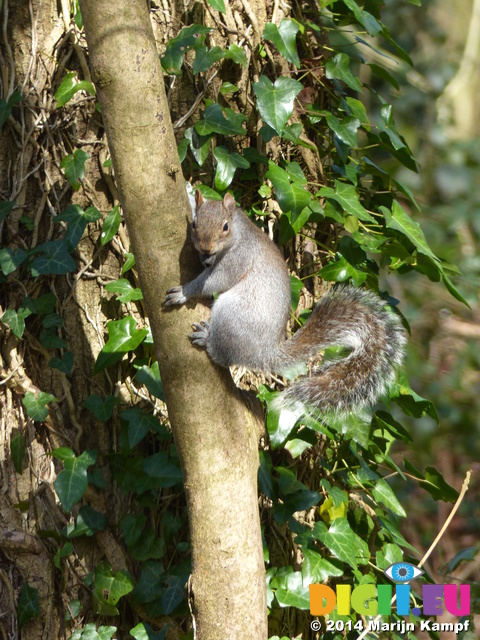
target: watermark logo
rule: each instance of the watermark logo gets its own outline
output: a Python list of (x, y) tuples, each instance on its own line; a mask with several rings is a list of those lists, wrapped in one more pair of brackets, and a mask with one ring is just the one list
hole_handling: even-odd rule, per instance
[[(360, 585), (352, 590), (351, 585), (337, 584), (335, 590), (323, 584), (309, 584), (310, 604), (310, 613), (315, 616), (326, 616), (336, 609), (338, 615), (347, 616), (351, 614), (351, 610), (365, 617), (377, 617), (377, 619), (368, 623), (368, 631), (414, 631), (414, 624), (403, 620), (387, 623), (380, 622), (380, 617), (391, 615), (393, 606), (398, 616), (408, 616), (412, 614), (416, 616), (435, 617), (440, 616), (446, 611), (455, 617), (463, 617), (470, 614), (470, 584), (422, 584), (423, 609), (411, 606), (411, 588), (409, 583), (423, 574), (423, 570), (412, 564), (405, 562), (391, 564), (383, 573), (395, 584), (376, 585), (371, 583)], [(420, 630), (433, 631), (442, 631), (451, 630), (457, 633), (468, 629), (469, 621), (454, 623), (439, 623), (423, 619), (420, 623)], [(339, 630), (330, 619), (327, 623), (327, 630)], [(347, 629), (354, 628), (358, 630), (358, 623), (353, 626), (338, 620)]]

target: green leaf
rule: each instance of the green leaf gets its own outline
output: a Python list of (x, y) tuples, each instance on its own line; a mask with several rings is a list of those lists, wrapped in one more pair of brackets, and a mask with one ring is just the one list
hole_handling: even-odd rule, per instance
[(278, 602), (281, 607), (294, 607), (301, 610), (306, 610), (310, 608), (310, 601), (308, 584), (304, 586), (302, 578), (302, 574), (300, 571), (296, 571), (289, 574), (286, 578), (285, 585), (276, 589), (275, 596)]
[(124, 258), (125, 256), (125, 261), (122, 267), (121, 274), (123, 275), (135, 266), (135, 258), (133, 254), (128, 252), (126, 252)]
[(275, 196), (283, 212), (290, 211), (297, 215), (301, 213), (305, 207), (309, 205), (311, 198), (311, 194), (305, 189), (300, 181), (292, 181), (290, 174), (286, 171), (272, 162), (269, 162), (269, 170), (265, 175), (272, 183), (275, 190)]
[(369, 35), (375, 37), (385, 29), (376, 19), (373, 15), (359, 7), (355, 0), (343, 0), (344, 4), (351, 10), (354, 15), (357, 22), (363, 26)]
[(82, 536), (91, 537), (98, 531), (104, 531), (107, 525), (107, 519), (105, 515), (88, 506), (84, 506), (80, 508), (75, 524), (73, 523), (66, 526), (61, 534), (70, 539), (77, 538)]
[(193, 75), (206, 71), (214, 64), (225, 57), (225, 52), (220, 46), (216, 46), (209, 50), (204, 46), (196, 48), (195, 59), (193, 63)]
[(203, 119), (197, 122), (195, 126), (196, 131), (202, 136), (206, 136), (212, 133), (216, 133), (224, 135), (243, 135), (246, 133), (241, 124), (248, 119), (244, 115), (236, 112), (229, 108), (224, 109), (217, 103), (213, 103), (207, 107), (203, 115)]
[(0, 201), (0, 222), (2, 222), (8, 215), (12, 210), (15, 205), (15, 202), (11, 201)]
[(224, 0), (207, 0), (208, 4), (214, 9), (220, 12), (225, 13), (226, 13), (226, 10)]
[(78, 205), (74, 204), (69, 206), (62, 213), (55, 217), (55, 222), (65, 221), (69, 224), (64, 238), (68, 243), (70, 251), (74, 249), (78, 244), (88, 223), (95, 221), (101, 218), (101, 213), (93, 206), (88, 207), (85, 211)]
[[(87, 450), (77, 457), (70, 454), (64, 460), (64, 470), (59, 473), (53, 484), (56, 492), (65, 511), (69, 512), (82, 497), (88, 486), (87, 469), (96, 461), (96, 451)], [(52, 454), (56, 454), (55, 450)]]
[(225, 147), (217, 146), (214, 151), (214, 155), (217, 161), (217, 164), (215, 176), (215, 188), (221, 191), (226, 190), (232, 181), (237, 168), (241, 168), (245, 169), (249, 167), (250, 163), (238, 153), (234, 152), (229, 152)]
[(107, 215), (103, 223), (102, 230), (100, 237), (101, 242), (102, 246), (106, 245), (114, 236), (118, 231), (121, 220), (120, 210), (118, 205), (115, 205)]
[(148, 623), (140, 623), (130, 630), (130, 634), (137, 640), (166, 640), (168, 630), (169, 626), (165, 625), (159, 633), (155, 633), (152, 629)]
[(56, 275), (64, 275), (76, 270), (76, 263), (69, 251), (68, 243), (63, 239), (52, 241), (48, 241), (37, 247), (37, 251), (41, 254), (35, 258), (32, 264), (32, 273), (34, 276), (51, 274)]
[(185, 139), (189, 142), (190, 148), (197, 163), (202, 166), (209, 155), (210, 151), (211, 141), (214, 136), (212, 133), (204, 136), (198, 133), (195, 127), (191, 127), (184, 132)]
[(20, 630), (31, 620), (40, 614), (39, 599), (38, 589), (30, 586), (27, 582), (24, 582), (19, 596), (17, 610), (17, 618), (18, 626)]
[(329, 79), (337, 79), (342, 81), (353, 90), (360, 92), (362, 89), (362, 84), (358, 78), (350, 71), (350, 57), (344, 53), (337, 53), (330, 62), (328, 60), (325, 66), (326, 77)]
[(15, 271), (28, 257), (28, 253), (24, 250), (20, 248), (16, 249), (15, 251), (8, 247), (6, 248), (0, 249), (0, 267), (5, 276), (7, 276)]
[(64, 170), (65, 176), (75, 190), (78, 191), (84, 176), (85, 170), (85, 161), (91, 157), (81, 149), (76, 149), (72, 155), (70, 154), (63, 158), (60, 163), (60, 168)]
[(358, 145), (358, 138), (357, 134), (358, 128), (362, 125), (359, 119), (352, 117), (343, 118), (341, 121), (330, 113), (326, 113), (325, 116), (328, 127), (334, 132), (338, 139), (350, 147), (355, 149)]
[(20, 339), (23, 335), (25, 328), (25, 318), (32, 314), (29, 308), (20, 307), (17, 312), (12, 309), (7, 309), (2, 317), (2, 322), (8, 325), (15, 336)]
[(128, 437), (130, 449), (138, 444), (147, 434), (149, 430), (157, 431), (159, 427), (158, 419), (154, 416), (149, 414), (145, 414), (137, 407), (122, 412), (120, 417), (128, 423)]
[(94, 369), (94, 374), (114, 364), (123, 358), (125, 354), (136, 349), (146, 337), (148, 333), (148, 329), (137, 329), (135, 320), (132, 316), (128, 316), (123, 319), (118, 321), (110, 321), (107, 325), (109, 336), (108, 340), (100, 352), (97, 358)]
[(404, 458), (405, 470), (419, 479), (419, 483), (426, 491), (430, 493), (435, 500), (440, 500), (447, 502), (455, 503), (459, 496), (458, 492), (445, 481), (441, 473), (432, 466), (427, 466), (424, 475), (417, 469), (414, 466), (411, 462)]
[(143, 295), (140, 288), (134, 288), (127, 279), (122, 278), (109, 283), (105, 286), (105, 290), (109, 292), (116, 293), (117, 300), (124, 303), (143, 299)]
[(383, 504), (395, 514), (402, 517), (406, 517), (407, 514), (399, 502), (389, 484), (382, 478), (377, 481), (375, 486), (372, 490), (372, 493), (376, 501)]
[(73, 366), (74, 357), (74, 353), (69, 351), (65, 351), (62, 357), (54, 357), (49, 361), (48, 365), (52, 368), (56, 369), (67, 375), (71, 373)]
[(92, 411), (97, 419), (104, 422), (111, 418), (114, 407), (120, 404), (120, 399), (112, 395), (107, 395), (104, 400), (98, 395), (89, 395), (84, 402), (85, 407), (89, 410)]
[(315, 538), (319, 540), (340, 560), (348, 564), (353, 568), (357, 570), (358, 564), (367, 564), (369, 561), (369, 551), (368, 546), (351, 528), (348, 522), (345, 518), (336, 518), (328, 530), (326, 526), (323, 522), (317, 522), (314, 527), (313, 533)]
[(167, 452), (162, 451), (147, 458), (143, 465), (145, 472), (150, 476), (159, 480), (159, 485), (165, 487), (171, 487), (182, 483), (183, 479), (182, 472), (178, 462), (175, 464), (169, 461)]
[(93, 96), (97, 95), (93, 83), (84, 80), (79, 82), (76, 72), (71, 72), (66, 75), (54, 96), (57, 101), (57, 106), (60, 107), (64, 106), (73, 96), (77, 91), (83, 90)]
[(277, 134), (281, 136), (285, 128), (287, 122), (293, 111), (295, 98), (302, 89), (303, 85), (292, 78), (286, 77), (279, 77), (273, 85), (267, 76), (262, 75), (258, 82), (254, 83), (253, 88), (257, 98), (258, 108), (263, 121), (271, 127)]
[(295, 21), (284, 19), (280, 23), (278, 27), (272, 23), (267, 23), (262, 34), (262, 38), (273, 42), (280, 54), (288, 61), (293, 64), (298, 68), (301, 66), (296, 47), (296, 36), (299, 30), (299, 24)]
[(235, 85), (227, 81), (224, 81), (221, 86), (220, 91), (222, 95), (225, 95), (229, 93), (234, 93), (239, 91), (239, 88)]
[(135, 606), (148, 603), (160, 598), (164, 590), (163, 581), (163, 573), (164, 575), (163, 563), (151, 561), (143, 565), (139, 581), (132, 592), (131, 599), (132, 605)]
[(40, 392), (37, 396), (32, 392), (27, 392), (22, 400), (22, 404), (25, 406), (28, 416), (38, 422), (43, 422), (46, 418), (48, 414), (48, 409), (46, 405), (51, 402), (57, 402), (56, 397), (48, 393)]
[(18, 92), (14, 91), (7, 100), (1, 99), (0, 102), (0, 131), (11, 114), (12, 109), (14, 105), (19, 103), (22, 99), (22, 95)]
[(343, 570), (328, 560), (322, 557), (319, 552), (306, 548), (302, 548), (302, 552), (304, 559), (302, 566), (302, 579), (304, 585), (314, 584), (326, 582), (331, 577), (339, 577), (343, 575)]
[(95, 569), (94, 590), (94, 605), (98, 614), (103, 615), (118, 615), (119, 613), (116, 606), (121, 598), (134, 590), (134, 581), (128, 572), (120, 570), (115, 573), (105, 562), (101, 562)]
[(358, 195), (353, 184), (347, 184), (335, 179), (335, 190), (329, 187), (323, 187), (319, 190), (318, 194), (330, 200), (337, 202), (345, 212), (363, 221), (377, 224), (375, 218), (360, 204)]
[(225, 51), (225, 58), (230, 59), (237, 64), (241, 65), (245, 68), (247, 65), (247, 57), (245, 52), (242, 47), (234, 43), (229, 45), (229, 49)]
[(146, 365), (139, 369), (135, 376), (136, 381), (146, 386), (150, 394), (164, 401), (165, 400), (163, 391), (163, 387), (160, 375), (158, 361), (155, 361), (150, 367)]
[(181, 75), (182, 71), (181, 69), (185, 55), (189, 50), (194, 49), (203, 45), (206, 36), (212, 29), (202, 25), (194, 24), (184, 28), (180, 31), (179, 35), (169, 41), (164, 55), (161, 59), (161, 63), (164, 71), (170, 74)]
[(120, 524), (126, 545), (131, 546), (137, 542), (140, 538), (144, 529), (146, 521), (146, 517), (144, 513), (134, 514), (129, 512), (122, 520)]
[(16, 435), (11, 437), (10, 442), (10, 450), (13, 463), (15, 469), (17, 473), (22, 474), (23, 468), (23, 462), (25, 457), (26, 445), (26, 441), (25, 437), (21, 432)]

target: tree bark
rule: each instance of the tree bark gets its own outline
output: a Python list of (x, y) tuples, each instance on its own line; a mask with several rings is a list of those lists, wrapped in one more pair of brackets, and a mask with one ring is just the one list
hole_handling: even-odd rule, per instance
[(183, 469), (190, 521), (192, 550), (192, 575), (191, 584), (193, 620), (197, 639), (212, 640), (228, 637), (262, 640), (267, 637), (265, 579), (257, 499), (258, 439), (261, 421), (243, 401), (228, 372), (214, 367), (204, 353), (192, 348), (187, 338), (192, 322), (207, 314), (198, 307), (163, 312), (161, 303), (167, 288), (190, 279), (200, 268), (193, 249), (186, 239), (189, 208), (164, 88), (162, 74), (146, 3), (142, 1), (81, 0), (80, 4), (89, 48), (92, 78), (96, 85), (119, 191), (154, 338), (173, 432)]

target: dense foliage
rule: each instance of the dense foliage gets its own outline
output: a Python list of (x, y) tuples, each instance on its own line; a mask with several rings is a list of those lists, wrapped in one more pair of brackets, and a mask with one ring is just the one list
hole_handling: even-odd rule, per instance
[[(196, 78), (200, 99), (186, 120), (175, 123), (185, 176), (208, 198), (220, 198), (229, 189), (259, 225), (272, 229), (289, 262), (292, 275), (292, 327), (307, 320), (306, 301), (322, 290), (319, 282), (364, 285), (382, 294), (400, 314), (403, 307), (389, 291), (391, 278), (413, 272), (442, 283), (458, 302), (464, 301), (451, 279), (459, 270), (432, 251), (416, 219), (420, 210), (407, 183), (398, 178), (397, 167), (417, 173), (417, 163), (396, 125), (392, 107), (376, 88), (398, 82), (382, 64), (383, 48), (374, 63), (366, 61), (360, 47), (384, 47), (411, 66), (409, 55), (393, 39), (380, 17), (381, 3), (337, 0), (297, 8), (294, 16), (265, 24), (260, 44), (252, 50), (248, 39), (225, 45), (222, 16), (225, 12), (224, 0), (208, 0), (219, 21), (217, 28), (185, 18), (185, 24), (163, 49), (162, 64), (170, 90), (186, 76)], [(108, 530), (123, 543), (129, 569), (114, 570), (101, 556), (94, 571), (81, 575), (84, 588), (68, 601), (65, 612), (74, 639), (134, 636), (159, 640), (174, 628), (179, 638), (191, 637), (185, 588), (189, 572), (189, 543), (180, 467), (169, 428), (159, 372), (136, 278), (134, 256), (124, 249), (121, 273), (103, 287), (110, 302), (110, 321), (91, 376), (107, 376), (110, 383), (85, 399), (84, 407), (103, 428), (118, 429), (114, 450), (81, 450), (81, 424), (70, 446), (55, 447), (50, 453), (60, 464), (54, 485), (61, 507), (71, 517), (61, 532), (43, 531), (51, 539), (55, 566), (60, 576), (69, 573), (84, 541)], [(438, 419), (434, 405), (413, 392), (403, 374), (387, 399), (371, 415), (353, 416), (341, 423), (326, 420), (292, 424), (267, 415), (268, 439), (262, 445), (259, 478), (272, 637), (310, 637), (309, 584), (390, 584), (383, 572), (393, 563), (407, 561), (418, 564), (419, 556), (400, 530), (408, 508), (398, 497), (408, 476), (436, 500), (454, 503), (459, 495), (433, 466), (418, 470), (407, 457), (411, 438), (400, 417)], [(42, 364), (70, 377), (78, 357), (62, 330), (64, 321), (54, 285), (60, 278), (79, 280), (89, 265), (81, 265), (78, 246), (84, 234), (98, 230), (98, 249), (114, 242), (122, 228), (121, 210), (115, 203), (107, 213), (74, 203), (52, 216), (52, 228), (39, 239), (32, 212), (20, 218), (20, 243), (15, 236), (0, 251), (1, 282), (6, 293), (20, 286), (15, 305), (5, 309), (2, 320), (19, 342), (35, 335)], [(83, 97), (94, 100), (95, 87), (77, 71), (68, 71), (53, 86), (57, 110), (70, 113), (83, 107)], [(72, 192), (83, 193), (85, 166), (92, 160), (71, 135), (70, 150), (59, 165)], [(49, 409), (69, 402), (44, 389), (25, 392), (22, 401), (27, 416), (37, 423), (48, 422)], [(357, 637), (363, 618), (353, 611), (348, 615), (329, 614), (335, 625), (318, 630), (324, 640)], [(23, 627), (39, 613), (38, 593), (25, 581), (18, 603), (18, 626)], [(117, 520), (93, 506), (91, 490), (108, 495), (113, 491), (122, 494), (122, 510)], [(0, 124), (8, 128), (22, 107), (23, 96), (19, 90), (0, 102)], [(27, 442), (21, 430), (9, 443), (16, 472), (25, 472)], [(271, 380), (258, 389), (267, 408), (276, 392)], [(0, 202), (0, 220), (5, 222), (15, 209), (15, 201)], [(77, 40), (83, 47), (81, 17), (77, 9), (72, 16)], [(397, 441), (404, 443), (402, 463), (393, 452)], [(115, 390), (126, 383), (131, 399)], [(421, 607), (421, 594), (415, 593), (416, 606)], [(101, 623), (112, 616), (112, 626)]]

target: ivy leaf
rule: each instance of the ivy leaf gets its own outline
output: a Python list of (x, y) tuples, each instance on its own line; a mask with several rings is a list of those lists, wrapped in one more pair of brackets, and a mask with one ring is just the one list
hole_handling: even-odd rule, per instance
[(69, 512), (82, 497), (88, 486), (87, 469), (96, 461), (96, 452), (91, 450), (87, 450), (77, 457), (67, 448), (60, 448), (60, 451), (55, 450), (51, 453), (56, 457), (60, 456), (64, 463), (64, 468), (58, 475), (53, 484), (56, 492), (65, 511)]
[(301, 571), (296, 571), (287, 575), (285, 585), (276, 589), (275, 596), (280, 606), (287, 607), (294, 607), (301, 610), (306, 610), (310, 608), (309, 586), (303, 584), (302, 575)]
[(272, 162), (269, 162), (269, 167), (268, 171), (265, 175), (272, 183), (275, 190), (275, 196), (283, 212), (290, 211), (298, 215), (310, 203), (311, 195), (304, 187), (302, 183), (298, 180), (292, 181), (291, 175), (286, 171)]
[(358, 568), (358, 564), (367, 564), (369, 560), (369, 551), (368, 546), (351, 528), (348, 522), (345, 518), (336, 518), (329, 528), (322, 522), (317, 522), (314, 527), (313, 533), (315, 538), (321, 541), (338, 559), (356, 569)]
[(328, 61), (325, 66), (326, 77), (329, 79), (337, 79), (342, 81), (353, 90), (360, 92), (362, 89), (362, 84), (358, 78), (350, 71), (350, 57), (344, 53), (337, 53), (332, 60)]
[(319, 190), (318, 195), (322, 196), (339, 204), (345, 212), (363, 221), (377, 224), (377, 222), (369, 212), (360, 204), (358, 195), (353, 184), (348, 184), (335, 180), (335, 190), (330, 187), (323, 187)]
[(117, 300), (121, 302), (126, 303), (131, 301), (142, 300), (143, 296), (142, 292), (140, 288), (134, 288), (127, 279), (122, 278), (109, 283), (105, 286), (105, 290), (109, 292), (116, 293)]
[(2, 317), (2, 322), (8, 325), (16, 337), (20, 339), (23, 335), (25, 328), (25, 318), (32, 314), (29, 308), (20, 307), (17, 312), (13, 309), (7, 309)]
[(144, 529), (146, 521), (146, 516), (142, 513), (137, 514), (129, 513), (125, 515), (120, 524), (126, 545), (131, 546), (138, 541)]
[(120, 404), (120, 399), (112, 395), (106, 396), (104, 400), (98, 395), (89, 395), (84, 402), (85, 407), (89, 410), (92, 411), (97, 419), (103, 422), (109, 420), (112, 414), (114, 407)]
[(122, 359), (127, 352), (133, 351), (140, 345), (147, 335), (148, 329), (137, 329), (135, 320), (132, 316), (128, 316), (120, 321), (111, 321), (107, 323), (107, 328), (109, 335), (108, 341), (104, 346), (98, 356), (94, 368), (94, 375), (107, 367), (112, 365)]
[(93, 594), (94, 607), (99, 615), (118, 615), (119, 612), (116, 606), (121, 598), (134, 590), (134, 582), (128, 571), (120, 570), (115, 573), (105, 562), (101, 562), (95, 569), (94, 589)]
[(118, 205), (115, 205), (107, 215), (103, 223), (102, 230), (100, 237), (101, 245), (103, 246), (107, 244), (114, 236), (118, 231), (121, 220), (120, 210)]
[(396, 199), (392, 205), (392, 210), (382, 206), (380, 209), (384, 216), (387, 228), (398, 231), (407, 238), (420, 252), (429, 257), (436, 263), (438, 263), (438, 268), (441, 268), (439, 260), (430, 248), (419, 224), (411, 218)]
[(183, 62), (185, 53), (193, 48), (200, 47), (203, 43), (205, 39), (205, 35), (213, 29), (202, 25), (194, 24), (184, 28), (180, 31), (179, 35), (169, 41), (164, 55), (161, 59), (161, 63), (164, 71), (170, 74), (181, 75), (181, 69)]
[(302, 549), (302, 553), (304, 557), (304, 561), (302, 565), (302, 580), (304, 585), (323, 583), (330, 577), (339, 577), (343, 574), (343, 570), (331, 562), (331, 561), (324, 558), (316, 551), (304, 547)]
[(165, 578), (166, 588), (161, 597), (161, 601), (163, 609), (165, 615), (168, 615), (173, 612), (178, 605), (185, 599), (185, 590), (186, 578), (181, 575), (169, 575)]
[(193, 63), (193, 71), (194, 75), (208, 70), (212, 65), (225, 57), (225, 52), (220, 46), (216, 46), (209, 50), (203, 46), (196, 49), (195, 59)]
[(295, 21), (283, 19), (280, 23), (278, 27), (272, 23), (267, 23), (262, 34), (262, 38), (273, 42), (280, 54), (288, 61), (293, 64), (298, 68), (301, 66), (296, 47), (296, 36), (299, 30), (299, 24)]
[[(225, 52), (225, 58), (233, 60), (233, 62), (242, 66), (245, 68), (247, 65), (247, 57), (245, 52), (242, 47), (234, 43), (233, 42)], [(225, 85), (228, 83), (222, 83)]]
[(57, 275), (65, 275), (76, 270), (76, 263), (69, 251), (68, 243), (63, 239), (52, 241), (48, 241), (37, 247), (37, 251), (41, 254), (34, 259), (32, 266), (32, 273), (34, 276), (50, 274)]
[(185, 139), (189, 142), (190, 148), (197, 163), (202, 166), (209, 155), (210, 151), (210, 143), (213, 137), (213, 134), (204, 135), (200, 135), (197, 131), (195, 127), (191, 127), (184, 132)]
[(60, 107), (64, 106), (73, 96), (77, 91), (83, 90), (93, 96), (97, 95), (93, 83), (84, 80), (79, 82), (76, 72), (71, 72), (66, 75), (53, 97), (57, 100), (57, 106)]
[(23, 434), (19, 433), (11, 438), (10, 443), (10, 447), (11, 455), (14, 466), (17, 473), (22, 474), (23, 468), (23, 462), (25, 457), (26, 445), (26, 440)]
[(292, 78), (286, 77), (281, 77), (276, 80), (274, 85), (266, 76), (262, 75), (258, 82), (254, 83), (253, 88), (257, 99), (259, 111), (263, 121), (271, 127), (277, 134), (281, 136), (288, 120), (293, 112), (294, 102), (295, 98), (302, 89), (303, 85)]
[(150, 394), (164, 401), (163, 385), (161, 380), (158, 361), (155, 361), (151, 366), (143, 365), (138, 371), (135, 376), (135, 380), (146, 386)]
[(159, 425), (158, 419), (154, 415), (145, 414), (138, 408), (133, 408), (122, 412), (120, 417), (128, 423), (128, 437), (130, 449), (131, 448), (135, 447), (147, 434), (150, 429), (153, 431), (158, 431)]
[(375, 487), (372, 489), (372, 493), (376, 501), (383, 504), (395, 514), (401, 517), (406, 517), (407, 514), (399, 502), (392, 489), (388, 483), (381, 477), (376, 483)]
[(358, 136), (357, 134), (358, 128), (362, 125), (359, 119), (352, 117), (347, 117), (342, 120), (341, 121), (330, 113), (326, 112), (325, 115), (328, 127), (334, 132), (338, 139), (350, 147), (355, 149), (358, 145)]
[(208, 4), (214, 9), (220, 12), (225, 13), (226, 13), (226, 10), (224, 0), (207, 0)]
[(428, 466), (423, 474), (410, 462), (405, 458), (403, 459), (406, 471), (419, 479), (419, 483), (424, 489), (430, 493), (435, 500), (441, 500), (447, 502), (455, 503), (459, 496), (458, 492), (445, 481), (441, 473), (432, 466)]
[(15, 90), (7, 100), (3, 99), (0, 100), (0, 131), (11, 114), (12, 109), (14, 105), (19, 103), (22, 99), (22, 95)]
[(15, 251), (8, 247), (6, 248), (0, 249), (0, 267), (5, 276), (7, 276), (15, 271), (22, 263), (26, 261), (28, 257), (28, 253), (23, 249), (19, 248), (15, 250)]
[(48, 365), (52, 368), (54, 368), (68, 375), (72, 372), (74, 357), (74, 353), (69, 351), (65, 351), (62, 357), (54, 357), (49, 361)]
[(43, 422), (46, 418), (48, 414), (48, 409), (46, 405), (51, 402), (57, 402), (56, 397), (46, 392), (40, 392), (37, 396), (32, 392), (27, 392), (22, 400), (22, 404), (25, 406), (28, 416), (38, 422)]
[(168, 630), (169, 626), (165, 625), (159, 633), (155, 633), (151, 627), (148, 623), (140, 623), (128, 632), (133, 636), (135, 640), (166, 640)]
[(159, 480), (159, 486), (169, 487), (181, 484), (183, 480), (182, 472), (179, 463), (175, 464), (168, 459), (168, 452), (163, 451), (148, 457), (144, 462), (143, 467), (146, 473), (151, 477)]
[(355, 0), (343, 0), (344, 4), (352, 11), (358, 23), (364, 27), (368, 34), (374, 37), (384, 30), (383, 25), (380, 24), (373, 15), (359, 7)]
[(11, 201), (0, 201), (0, 222), (2, 222), (8, 215), (12, 210), (15, 204), (15, 202)]
[(241, 125), (247, 118), (242, 114), (236, 112), (229, 108), (224, 109), (217, 103), (213, 103), (207, 107), (203, 115), (203, 119), (196, 123), (195, 128), (198, 133), (203, 137), (212, 133), (216, 133), (224, 135), (245, 135), (245, 130)]
[(160, 598), (164, 590), (163, 579), (164, 570), (161, 562), (148, 561), (143, 565), (139, 580), (132, 593), (131, 597), (132, 605), (135, 606), (152, 602)]
[(232, 181), (237, 168), (241, 168), (245, 169), (249, 167), (250, 163), (238, 153), (234, 152), (229, 152), (224, 146), (217, 146), (214, 151), (214, 155), (217, 161), (217, 164), (215, 176), (215, 188), (221, 191), (226, 190)]
[(76, 149), (73, 154), (69, 154), (62, 159), (60, 163), (60, 168), (64, 170), (65, 176), (75, 190), (78, 191), (81, 185), (81, 180), (83, 179), (85, 171), (85, 161), (91, 157), (81, 149)]
[(40, 613), (38, 589), (30, 586), (27, 582), (24, 582), (18, 599), (17, 616), (17, 620), (20, 631), (31, 619), (37, 617)]
[(68, 223), (67, 231), (64, 238), (68, 243), (71, 252), (78, 244), (88, 223), (95, 221), (101, 218), (101, 213), (94, 206), (88, 207), (85, 211), (78, 205), (74, 204), (66, 208), (62, 213), (55, 217), (55, 222), (64, 221)]
[(83, 506), (80, 509), (75, 523), (70, 524), (62, 530), (62, 534), (69, 539), (77, 538), (83, 536), (92, 537), (96, 531), (104, 531), (107, 525), (107, 519), (105, 515), (89, 506)]

